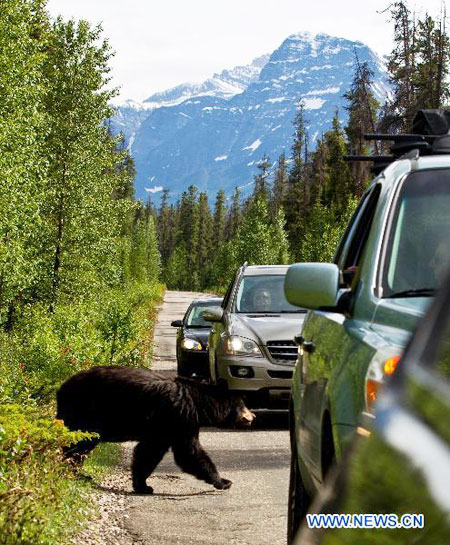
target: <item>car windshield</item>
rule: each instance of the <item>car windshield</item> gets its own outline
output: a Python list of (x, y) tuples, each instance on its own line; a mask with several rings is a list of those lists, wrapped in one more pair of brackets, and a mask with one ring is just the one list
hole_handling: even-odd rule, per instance
[(211, 328), (211, 323), (204, 320), (203, 313), (207, 310), (217, 308), (215, 309), (220, 309), (220, 303), (216, 304), (208, 303), (199, 303), (192, 306), (189, 312), (185, 321), (186, 327), (197, 328)]
[(433, 295), (441, 283), (450, 264), (450, 170), (430, 170), (411, 173), (404, 183), (400, 193), (394, 216), (394, 223), (391, 230), (384, 270), (383, 288), (385, 297), (408, 297)]
[(260, 276), (244, 276), (241, 281), (235, 299), (235, 308), (236, 312), (249, 313), (276, 313), (307, 312), (305, 310), (290, 304), (286, 299), (284, 292), (284, 285), (285, 275), (262, 275)]

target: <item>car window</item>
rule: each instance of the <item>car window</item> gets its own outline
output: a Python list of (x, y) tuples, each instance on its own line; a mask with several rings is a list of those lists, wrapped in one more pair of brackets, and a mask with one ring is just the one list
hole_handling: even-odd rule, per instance
[(377, 184), (361, 203), (352, 219), (351, 226), (347, 233), (346, 239), (343, 241), (342, 248), (339, 253), (337, 263), (343, 274), (344, 285), (341, 287), (350, 287), (354, 276), (356, 275), (370, 231), (372, 224), (381, 190), (380, 184)]
[(219, 305), (203, 304), (198, 304), (200, 305), (195, 305), (191, 307), (190, 311), (187, 316), (185, 323), (186, 327), (204, 327), (211, 328), (211, 323), (204, 320), (203, 313), (208, 309), (216, 308), (220, 308)]
[(347, 254), (343, 263), (343, 270), (359, 265), (360, 259), (371, 228), (381, 188), (378, 184), (368, 197), (366, 205), (362, 211), (353, 231), (352, 238)]
[(413, 294), (431, 295), (440, 285), (450, 262), (450, 170), (430, 170), (411, 173), (405, 180), (401, 189), (394, 213), (394, 220), (389, 237), (383, 275), (383, 292), (385, 297), (399, 296)]
[(290, 304), (287, 300), (284, 293), (284, 283), (285, 275), (260, 275), (258, 276), (243, 276), (235, 296), (234, 307), (236, 312), (249, 313), (264, 313), (269, 312), (273, 313), (288, 312), (305, 312), (307, 311)]
[(221, 306), (222, 309), (225, 309), (227, 307), (232, 291), (235, 282), (235, 278), (233, 278), (233, 279), (230, 283), (227, 289), (227, 291), (223, 299)]
[(364, 208), (368, 198), (370, 194), (367, 194), (362, 197), (347, 226), (343, 236), (340, 241), (335, 255), (333, 261), (336, 265), (340, 266), (346, 253), (346, 249), (348, 248), (350, 241), (352, 237), (353, 229)]

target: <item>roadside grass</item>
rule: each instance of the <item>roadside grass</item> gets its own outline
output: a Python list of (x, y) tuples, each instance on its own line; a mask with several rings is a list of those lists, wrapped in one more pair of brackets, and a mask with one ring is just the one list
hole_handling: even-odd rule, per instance
[[(92, 484), (117, 465), (120, 458), (120, 444), (99, 444), (80, 470), (63, 460), (62, 448), (86, 436), (80, 432), (69, 432), (60, 420), (55, 419), (55, 393), (61, 382), (74, 373), (91, 365), (114, 364), (149, 367), (151, 363), (154, 327), (157, 314), (155, 307), (161, 300), (165, 289), (160, 284), (152, 287), (138, 286), (131, 292), (124, 294), (111, 293), (109, 299), (100, 307), (67, 308), (57, 309), (53, 317), (43, 319), (43, 314), (23, 315), (23, 321), (13, 337), (0, 334), (0, 545), (64, 545), (74, 538), (98, 512), (91, 498)], [(90, 317), (78, 324), (77, 319), (87, 309), (93, 311)]]
[(83, 466), (83, 473), (93, 477), (100, 477), (105, 474), (110, 470), (116, 467), (119, 463), (121, 455), (121, 449), (120, 444), (114, 443), (100, 443), (87, 458)]

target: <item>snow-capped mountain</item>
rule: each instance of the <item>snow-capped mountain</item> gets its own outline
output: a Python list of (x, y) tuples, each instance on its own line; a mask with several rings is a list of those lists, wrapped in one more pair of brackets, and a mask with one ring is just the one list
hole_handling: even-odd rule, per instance
[(354, 76), (356, 56), (360, 63), (368, 61), (375, 75), (373, 89), (377, 98), (383, 103), (389, 90), (386, 73), (381, 59), (364, 44), (322, 34), (299, 33), (289, 37), (271, 55), (258, 58), (249, 66), (226, 70), (199, 84), (185, 84), (151, 96), (140, 105), (130, 101), (119, 107), (113, 119), (113, 127), (124, 132), (136, 163), (136, 196), (145, 200), (148, 193), (160, 188), (169, 188), (174, 199), (191, 184), (212, 194), (222, 187), (229, 195), (236, 186), (243, 186), (251, 182), (259, 159), (266, 153), (274, 162), (283, 151), (289, 156), (292, 143), (293, 123), (300, 99), (303, 103), (312, 146), (323, 132), (330, 128), (334, 112), (338, 107), (341, 120), (346, 121), (345, 100), (342, 95), (348, 91)]

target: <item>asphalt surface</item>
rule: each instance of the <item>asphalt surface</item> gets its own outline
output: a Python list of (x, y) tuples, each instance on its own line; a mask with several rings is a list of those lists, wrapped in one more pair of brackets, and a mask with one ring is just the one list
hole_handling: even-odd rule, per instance
[[(122, 523), (129, 535), (133, 536), (133, 542), (148, 545), (198, 545), (281, 545), (286, 543), (286, 522), (289, 463), (289, 444), (286, 412), (269, 412), (259, 411), (253, 429), (241, 431), (206, 428), (200, 432), (200, 441), (213, 460), (222, 476), (233, 481), (231, 489), (219, 492), (211, 486), (181, 471), (175, 464), (171, 453), (167, 454), (148, 482), (154, 489), (153, 496), (138, 496), (131, 493), (131, 485), (123, 490), (114, 490), (116, 494), (127, 495), (127, 500)], [(152, 369), (173, 374), (176, 368), (175, 343), (176, 329), (169, 326), (172, 320), (181, 319), (191, 300), (206, 295), (189, 292), (175, 292), (167, 291), (160, 311), (155, 333), (154, 362)], [(129, 467), (133, 444), (125, 444), (123, 466)]]

